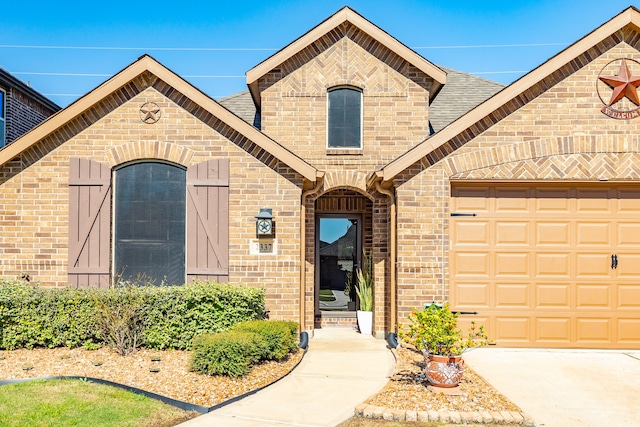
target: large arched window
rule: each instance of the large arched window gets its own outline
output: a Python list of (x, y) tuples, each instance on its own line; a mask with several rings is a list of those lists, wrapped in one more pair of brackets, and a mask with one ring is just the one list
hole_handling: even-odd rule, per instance
[(127, 165), (115, 171), (114, 246), (114, 273), (126, 280), (132, 280), (141, 275), (154, 280), (156, 284), (185, 284), (186, 182), (186, 172), (183, 168), (160, 162), (145, 162)]
[(362, 148), (362, 92), (356, 88), (348, 87), (338, 87), (328, 91), (328, 128), (327, 132), (328, 142), (328, 148), (354, 148), (358, 149)]

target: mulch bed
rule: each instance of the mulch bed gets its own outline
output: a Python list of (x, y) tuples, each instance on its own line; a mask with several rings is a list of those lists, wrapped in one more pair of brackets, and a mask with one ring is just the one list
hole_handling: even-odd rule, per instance
[(366, 401), (366, 403), (374, 406), (413, 411), (444, 410), (466, 412), (493, 411), (522, 411), (518, 407), (495, 389), (469, 367), (465, 367), (465, 372), (459, 387), (460, 395), (450, 395), (433, 392), (428, 389), (429, 384), (423, 373), (425, 365), (422, 353), (412, 348), (401, 346), (394, 350), (397, 362), (394, 375), (382, 391)]
[[(160, 351), (141, 349), (128, 356), (120, 356), (111, 349), (105, 348), (91, 351), (81, 348), (28, 349), (0, 352), (0, 374), (0, 380), (60, 376), (77, 376), (103, 379), (133, 387), (185, 402), (207, 407), (216, 405), (232, 398), (263, 387), (281, 378), (290, 372), (301, 359), (304, 353), (301, 349), (281, 362), (267, 362), (254, 366), (250, 374), (240, 378), (202, 375), (187, 371), (190, 355), (189, 351)], [(24, 370), (25, 366), (32, 366), (31, 370)]]

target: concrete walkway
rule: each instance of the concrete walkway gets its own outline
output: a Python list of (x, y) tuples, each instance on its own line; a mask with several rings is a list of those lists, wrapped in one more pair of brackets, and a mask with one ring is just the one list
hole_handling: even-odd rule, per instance
[(533, 418), (539, 427), (624, 427), (640, 426), (640, 351), (576, 350), (557, 350), (482, 348), (465, 353), (464, 358), (468, 365)]
[(181, 424), (180, 427), (196, 427), (213, 426), (217, 427), (284, 426), (321, 426), (332, 427), (353, 416), (355, 407), (377, 392), (386, 384), (393, 372), (395, 363), (393, 355), (387, 347), (386, 341), (362, 335), (349, 328), (327, 328), (315, 330), (313, 339), (309, 340), (308, 351), (303, 360), (291, 374), (275, 384), (241, 400)]

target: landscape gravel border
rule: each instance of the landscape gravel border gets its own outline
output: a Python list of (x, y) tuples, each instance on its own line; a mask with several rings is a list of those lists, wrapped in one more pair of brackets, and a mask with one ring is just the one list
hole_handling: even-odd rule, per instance
[(84, 380), (99, 384), (111, 386), (145, 396), (173, 406), (186, 411), (194, 411), (201, 414), (205, 414), (240, 400), (246, 397), (254, 394), (278, 382), (289, 375), (302, 361), (308, 350), (308, 333), (303, 331), (300, 335), (300, 339), (298, 347), (304, 350), (300, 358), (295, 365), (293, 365), (287, 374), (270, 383), (211, 406), (204, 406), (176, 399), (156, 393), (139, 388), (104, 379), (87, 376), (47, 376), (31, 378), (17, 378), (4, 380), (0, 380), (0, 386), (28, 382), (43, 380), (62, 380), (66, 379), (73, 380)]

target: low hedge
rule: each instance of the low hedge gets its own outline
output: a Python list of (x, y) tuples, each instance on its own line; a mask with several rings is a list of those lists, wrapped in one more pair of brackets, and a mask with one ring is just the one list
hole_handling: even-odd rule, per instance
[(89, 347), (103, 345), (108, 339), (108, 332), (104, 328), (105, 320), (122, 318), (122, 313), (126, 313), (131, 324), (122, 326), (136, 328), (139, 334), (137, 345), (155, 349), (190, 349), (194, 337), (205, 332), (217, 332), (225, 330), (239, 322), (261, 318), (265, 310), (264, 291), (260, 289), (207, 282), (197, 282), (189, 285), (168, 287), (140, 286), (130, 286), (107, 289), (90, 289), (50, 288), (34, 286), (18, 280), (0, 279), (0, 349), (67, 346), (72, 347), (85, 346)]
[(268, 321), (254, 320), (240, 323), (234, 326), (231, 330), (246, 332), (253, 332), (259, 334), (265, 340), (266, 346), (260, 359), (269, 360), (280, 360), (288, 354), (296, 350), (297, 346), (298, 323), (294, 322), (278, 321)]
[(190, 366), (190, 370), (203, 374), (212, 375), (224, 375), (234, 377), (242, 376), (250, 372), (252, 365), (265, 360), (279, 360), (297, 349), (297, 338), (298, 324), (294, 322), (257, 320), (240, 323), (228, 331), (211, 334), (203, 334), (194, 338)]

